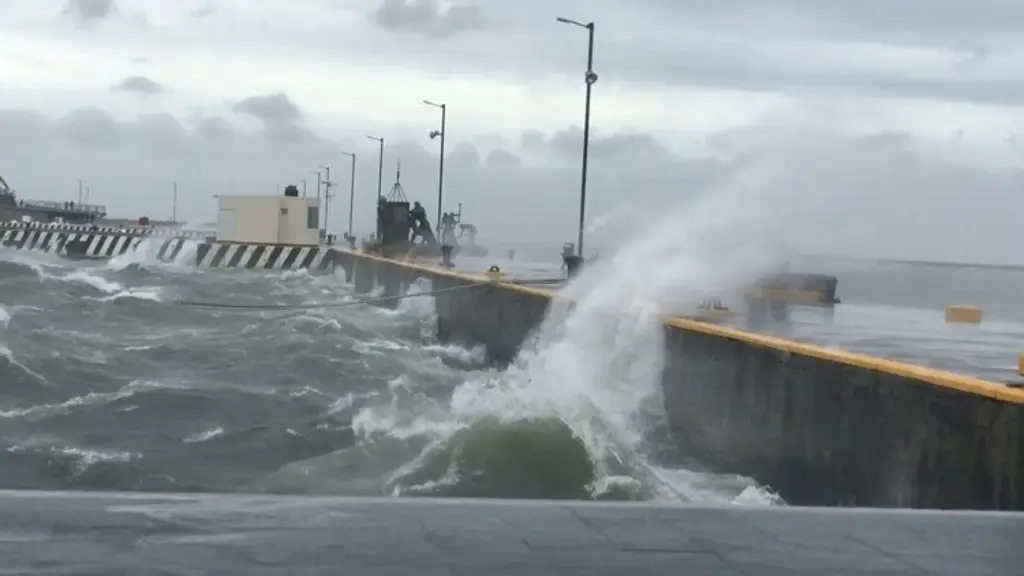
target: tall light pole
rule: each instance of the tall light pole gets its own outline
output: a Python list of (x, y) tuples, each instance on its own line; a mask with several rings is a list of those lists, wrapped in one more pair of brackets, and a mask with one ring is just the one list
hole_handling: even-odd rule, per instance
[(176, 223), (177, 219), (176, 219), (178, 199), (178, 185), (177, 181), (171, 181), (170, 183), (172, 187), (173, 192), (172, 209), (172, 223)]
[(433, 139), (440, 136), (440, 151), (439, 164), (438, 187), (437, 214), (437, 219), (435, 222), (439, 235), (440, 233), (443, 199), (444, 158), (445, 150), (446, 122), (446, 104), (442, 103), (438, 104), (424, 99), (423, 103), (429, 106), (435, 107), (441, 109), (441, 127), (440, 131), (434, 130), (429, 133), (430, 138)]
[(322, 174), (320, 170), (315, 170), (310, 172), (317, 174), (317, 194), (316, 196), (319, 201), (320, 198), (320, 191), (322, 184)]
[(350, 202), (348, 220), (347, 238), (353, 238), (353, 223), (354, 207), (355, 185), (356, 153), (342, 152), (342, 154), (351, 158), (350, 191)]
[(584, 132), (583, 139), (580, 202), (577, 255), (582, 258), (583, 252), (587, 179), (588, 155), (589, 141), (592, 87), (599, 77), (593, 70), (593, 60), (595, 25), (592, 21), (585, 24), (575, 20), (559, 17), (556, 21), (573, 25), (587, 29), (589, 34), (587, 65), (585, 77), (586, 90), (585, 105)]
[[(324, 217), (323, 228), (326, 229), (327, 225), (327, 213), (329, 209), (329, 198), (330, 194), (329, 192), (330, 188), (333, 184), (330, 177), (330, 165), (318, 165), (318, 168), (324, 170), (325, 174), (324, 179), (322, 184), (324, 188)], [(320, 194), (318, 189), (318, 198)]]
[(91, 187), (86, 185), (85, 189), (85, 193), (84, 200), (85, 205), (88, 205), (91, 191)]
[(379, 157), (377, 201), (377, 208), (375, 208), (376, 231), (376, 237), (379, 241), (381, 237), (380, 221), (379, 216), (379, 207), (382, 196), (382, 183), (383, 161), (384, 148), (385, 142), (383, 137), (368, 136), (366, 138), (379, 142)]
[(302, 181), (302, 185), (303, 185), (302, 189), (302, 193), (303, 197), (307, 197), (307, 179), (303, 177)]

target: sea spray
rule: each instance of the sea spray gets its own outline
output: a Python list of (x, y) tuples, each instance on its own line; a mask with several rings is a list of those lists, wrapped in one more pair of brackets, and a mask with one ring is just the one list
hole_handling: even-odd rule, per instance
[[(733, 481), (722, 494), (706, 488), (708, 477), (702, 474), (666, 475), (651, 455), (650, 442), (655, 423), (664, 422), (660, 385), (664, 351), (662, 320), (669, 311), (696, 306), (701, 299), (741, 288), (778, 263), (758, 214), (728, 208), (741, 205), (738, 189), (704, 195), (641, 229), (641, 233), (600, 263), (587, 270), (554, 300), (543, 324), (530, 337), (508, 369), (469, 379), (454, 391), (450, 403), (451, 416), (466, 426), (498, 419), (513, 427), (526, 421), (545, 422), (554, 419), (563, 423), (584, 446), (593, 464), (592, 496), (601, 497), (603, 491), (618, 490), (637, 482), (647, 487), (648, 496), (695, 500), (732, 501), (754, 483), (748, 480), (738, 489)], [(459, 471), (445, 470), (448, 477)]]
[[(180, 249), (174, 254), (169, 249), (161, 256), (161, 251), (165, 243), (178, 241), (168, 236), (147, 236), (140, 241), (132, 249), (109, 260), (105, 264), (108, 269), (115, 271), (120, 271), (133, 266), (140, 267), (149, 267), (154, 266), (180, 270), (195, 268), (195, 261), (199, 243), (192, 239), (185, 239)], [(169, 259), (173, 256), (173, 260)]]
[[(693, 193), (679, 206), (643, 207), (649, 216), (628, 240), (603, 250), (602, 258), (556, 296), (542, 325), (529, 336), (516, 359), (504, 370), (477, 371), (456, 387), (444, 408), (432, 400), (414, 418), (424, 449), (385, 479), (386, 494), (478, 495), (494, 497), (526, 497), (657, 498), (724, 503), (782, 503), (776, 496), (747, 477), (711, 473), (673, 447), (664, 412), (661, 383), (664, 360), (663, 320), (666, 315), (692, 312), (703, 299), (737, 296), (764, 274), (777, 270), (785, 256), (783, 249), (793, 231), (826, 230), (836, 222), (823, 217), (832, 205), (827, 191), (800, 188), (784, 168), (794, 166), (770, 157), (761, 165), (745, 167), (727, 186)], [(386, 411), (368, 407), (355, 417), (360, 423), (387, 422), (396, 409), (393, 405)], [(578, 493), (568, 488), (574, 482), (586, 482), (587, 490)], [(590, 468), (580, 468), (578, 455), (585, 454)], [(548, 491), (535, 488), (549, 482)]]

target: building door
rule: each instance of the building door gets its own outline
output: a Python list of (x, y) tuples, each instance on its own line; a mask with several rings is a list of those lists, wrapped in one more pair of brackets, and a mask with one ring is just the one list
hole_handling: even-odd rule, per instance
[(217, 228), (216, 236), (218, 240), (233, 240), (236, 236), (236, 211), (233, 209), (220, 209), (218, 213)]

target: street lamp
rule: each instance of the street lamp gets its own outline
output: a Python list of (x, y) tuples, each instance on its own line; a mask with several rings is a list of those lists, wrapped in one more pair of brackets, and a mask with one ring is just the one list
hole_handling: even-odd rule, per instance
[(177, 211), (178, 195), (178, 184), (175, 180), (170, 182), (173, 191), (172, 214), (172, 223), (177, 223), (176, 215)]
[[(322, 185), (323, 178), (321, 170), (313, 170), (309, 172), (317, 175), (317, 191), (316, 196), (318, 200), (318, 205), (319, 207), (320, 192)], [(318, 224), (319, 227), (319, 221)]]
[(434, 130), (429, 133), (431, 140), (440, 136), (440, 148), (439, 167), (438, 186), (437, 217), (436, 224), (439, 235), (440, 233), (443, 199), (444, 158), (445, 148), (446, 124), (446, 103), (438, 104), (424, 99), (423, 104), (441, 109), (441, 127), (440, 131)]
[[(323, 227), (326, 231), (327, 225), (327, 213), (329, 209), (329, 196), (330, 198), (329, 190), (333, 183), (330, 177), (330, 165), (318, 165), (318, 168), (324, 170), (324, 176), (322, 184), (324, 188), (324, 218)], [(317, 197), (320, 198), (320, 192), (318, 187)]]
[(377, 214), (376, 221), (376, 237), (379, 241), (381, 237), (381, 230), (379, 214), (379, 208), (382, 195), (382, 180), (383, 158), (385, 141), (383, 137), (376, 137), (367, 135), (366, 138), (379, 142), (379, 158), (378, 181), (377, 210), (376, 208), (375, 213)]
[(350, 191), (350, 203), (348, 219), (348, 230), (347, 235), (349, 239), (354, 238), (353, 233), (354, 198), (355, 194), (355, 181), (356, 159), (356, 153), (342, 152), (342, 154), (351, 158)]
[(580, 204), (577, 255), (582, 259), (583, 249), (587, 178), (588, 155), (590, 124), (591, 99), (592, 87), (599, 77), (593, 70), (593, 57), (595, 25), (591, 22), (585, 24), (575, 20), (559, 17), (556, 21), (587, 29), (589, 38), (588, 47), (587, 67), (585, 77), (586, 91), (584, 129), (582, 158)]

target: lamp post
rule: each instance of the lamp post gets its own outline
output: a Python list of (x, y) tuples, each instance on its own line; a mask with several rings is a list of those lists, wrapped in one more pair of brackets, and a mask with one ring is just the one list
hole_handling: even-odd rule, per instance
[(591, 102), (592, 87), (599, 77), (593, 70), (593, 57), (595, 24), (591, 22), (585, 24), (575, 20), (559, 17), (556, 21), (587, 29), (589, 38), (588, 47), (587, 67), (585, 77), (586, 90), (584, 128), (582, 155), (581, 183), (577, 255), (582, 259), (583, 251), (587, 181), (588, 155), (590, 124)]
[(172, 187), (173, 200), (172, 201), (172, 224), (177, 222), (176, 216), (177, 212), (178, 194), (178, 183), (175, 181), (171, 181), (170, 183)]
[(376, 238), (379, 240), (381, 236), (379, 213), (379, 207), (382, 196), (382, 180), (383, 158), (385, 141), (383, 137), (376, 137), (367, 135), (366, 138), (379, 142), (379, 157), (377, 201), (378, 208), (375, 209), (376, 219)]
[(314, 170), (310, 172), (317, 175), (317, 192), (316, 196), (318, 200), (320, 197), (320, 190), (322, 186), (322, 174), (320, 170)]
[(350, 181), (350, 202), (348, 220), (348, 228), (347, 235), (349, 239), (354, 238), (353, 233), (354, 202), (355, 188), (356, 153), (342, 152), (342, 154), (351, 158)]
[(440, 233), (443, 199), (444, 158), (445, 150), (446, 122), (446, 111), (447, 107), (445, 103), (438, 104), (424, 99), (423, 103), (429, 106), (435, 107), (441, 109), (441, 129), (429, 132), (430, 139), (440, 137), (440, 149), (439, 164), (438, 187), (437, 212), (437, 220), (435, 221), (439, 235)]
[[(330, 177), (330, 165), (318, 165), (318, 168), (324, 170), (324, 176), (322, 184), (324, 191), (323, 195), (324, 199), (324, 216), (323, 227), (326, 231), (327, 225), (327, 218), (329, 207), (330, 194), (329, 190), (333, 183)], [(318, 198), (321, 196), (318, 188)]]

